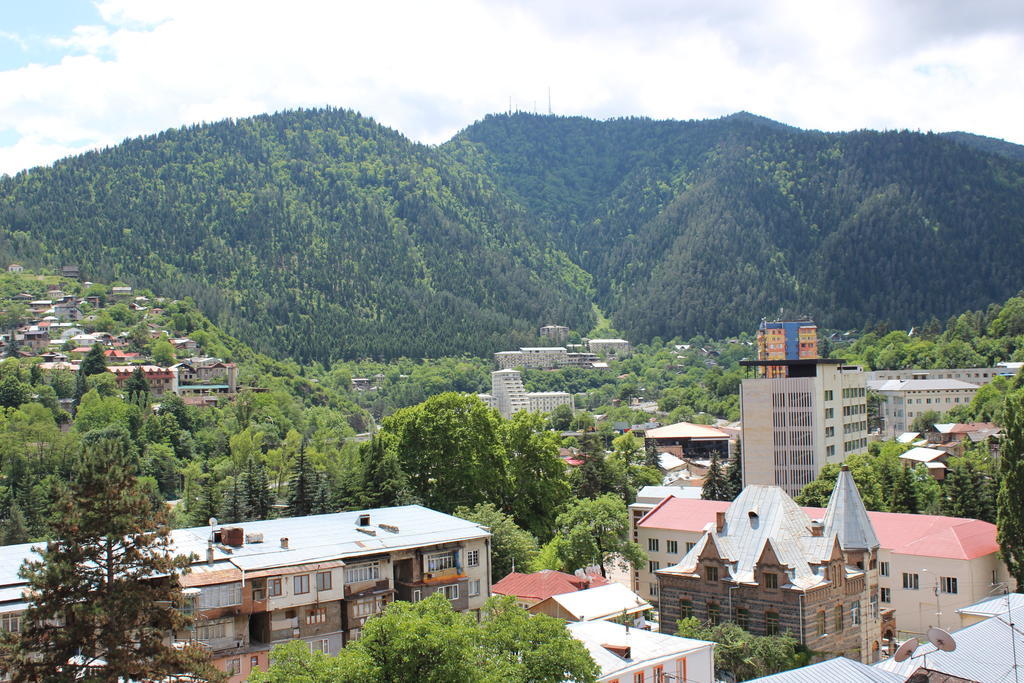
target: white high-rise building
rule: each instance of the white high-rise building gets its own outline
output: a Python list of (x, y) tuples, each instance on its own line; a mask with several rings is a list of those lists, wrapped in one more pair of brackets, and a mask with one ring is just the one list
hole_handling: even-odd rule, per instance
[(865, 375), (860, 367), (844, 365), (842, 360), (820, 359), (743, 361), (742, 365), (757, 367), (786, 366), (787, 376), (743, 380), (741, 384), (742, 449), (744, 485), (760, 484), (780, 486), (791, 496), (797, 495), (802, 487), (814, 479), (826, 463), (841, 463), (848, 455), (864, 452), (867, 447), (867, 419)]
[(503, 418), (509, 418), (517, 412), (524, 410), (531, 412), (550, 412), (560, 405), (568, 405), (574, 408), (573, 395), (566, 392), (526, 392), (521, 379), (521, 373), (515, 370), (507, 369), (491, 372), (492, 382), (491, 393), (477, 395), (488, 405), (497, 409)]

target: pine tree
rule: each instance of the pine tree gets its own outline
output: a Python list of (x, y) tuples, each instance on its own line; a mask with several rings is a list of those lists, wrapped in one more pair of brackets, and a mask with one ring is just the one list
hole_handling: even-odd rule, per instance
[(27, 581), (33, 600), (25, 613), (20, 633), (10, 635), (0, 649), (0, 670), (14, 681), (153, 680), (180, 673), (203, 673), (211, 669), (208, 658), (196, 648), (176, 649), (166, 640), (167, 634), (186, 631), (190, 620), (174, 606), (182, 599), (178, 573), (188, 568), (191, 558), (172, 555), (166, 507), (151, 500), (133, 476), (131, 445), (126, 433), (116, 428), (89, 434), (69, 485), (64, 488), (52, 523), (55, 539), (37, 551), (38, 559), (26, 560), (18, 574)]
[(228, 490), (224, 500), (220, 521), (227, 523), (233, 523), (244, 521), (247, 517), (247, 508), (245, 496), (242, 483), (242, 476), (234, 476), (231, 487)]
[(332, 499), (328, 477), (322, 472), (316, 472), (316, 487), (312, 512), (314, 514), (326, 514), (332, 512), (331, 499)]
[(106, 361), (102, 347), (99, 343), (95, 343), (83, 359), (79, 367), (78, 371), (81, 376), (88, 377), (96, 374), (100, 374), (106, 371)]
[(731, 500), (730, 493), (730, 486), (725, 473), (722, 468), (717, 453), (712, 453), (710, 465), (704, 480), (701, 497), (705, 500), (716, 500), (720, 501)]
[(411, 491), (408, 478), (402, 467), (396, 451), (393, 436), (382, 433), (375, 436), (366, 449), (362, 451), (363, 463), (363, 488), (362, 503), (365, 508), (385, 507), (409, 504), (416, 501)]
[(293, 517), (300, 516), (305, 516), (311, 513), (316, 491), (315, 473), (311, 469), (305, 454), (304, 446), (299, 452), (295, 467), (295, 472), (289, 484), (288, 496), (288, 514)]
[(913, 474), (909, 467), (900, 467), (894, 481), (891, 500), (889, 507), (891, 512), (909, 513), (916, 514), (919, 510), (915, 484)]
[(728, 488), (729, 500), (733, 500), (742, 492), (743, 486), (742, 460), (741, 443), (738, 443), (734, 456), (730, 459), (729, 464), (726, 470), (726, 477)]
[(5, 521), (3, 529), (3, 545), (11, 545), (23, 543), (29, 541), (29, 535), (25, 518), (16, 502), (11, 505), (9, 518)]
[(125, 383), (125, 391), (128, 401), (137, 405), (143, 408), (149, 404), (150, 392), (149, 384), (145, 377), (141, 367), (136, 367)]
[(1018, 585), (1024, 585), (1024, 390), (1017, 390), (1007, 395), (1004, 406), (1004, 430), (1000, 448), (1000, 468), (1001, 478), (997, 501), (997, 538), (1005, 564)]
[(261, 520), (269, 518), (273, 502), (265, 469), (263, 463), (254, 457), (249, 457), (243, 483), (244, 496), (246, 508), (246, 515), (247, 519)]
[[(222, 497), (215, 481), (210, 473), (206, 472), (201, 476), (199, 495), (193, 510), (190, 511), (190, 522), (196, 526), (206, 526), (210, 517), (217, 517), (220, 512), (222, 504)], [(224, 519), (228, 522), (236, 521)]]

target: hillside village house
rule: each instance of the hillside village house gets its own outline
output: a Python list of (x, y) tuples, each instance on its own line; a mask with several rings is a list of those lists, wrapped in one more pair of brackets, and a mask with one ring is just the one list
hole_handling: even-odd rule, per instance
[[(1011, 581), (999, 556), (995, 525), (978, 520), (930, 515), (918, 515), (868, 511), (867, 515), (879, 541), (878, 560), (879, 605), (882, 611), (893, 610), (897, 629), (891, 635), (899, 639), (925, 633), (930, 626), (950, 627), (956, 625), (955, 610), (986, 598), (994, 586)], [(630, 511), (634, 518), (634, 538), (648, 554), (649, 563), (636, 569), (633, 590), (658, 605), (658, 582), (654, 571), (676, 564), (699, 540), (708, 526), (715, 524), (717, 515), (728, 510), (729, 502), (666, 498), (644, 515), (642, 509)], [(820, 508), (801, 508), (809, 520), (822, 519), (826, 511)], [(881, 636), (887, 639), (889, 634), (884, 629)]]
[[(182, 577), (182, 585), (195, 592), (197, 621), (194, 633), (175, 634), (180, 640), (195, 639), (210, 649), (215, 665), (230, 674), (230, 683), (241, 683), (255, 668), (266, 668), (270, 649), (277, 643), (301, 638), (313, 650), (335, 655), (343, 645), (359, 638), (363, 623), (395, 599), (417, 602), (435, 592), (442, 592), (460, 612), (478, 612), (490, 593), (490, 532), (474, 523), (416, 505), (363, 511), (249, 522), (238, 525), (173, 530), (174, 552), (197, 555), (191, 572)], [(31, 544), (0, 547), (0, 628), (17, 629), (27, 604), (23, 595), (25, 581), (16, 575), (21, 562), (31, 555)]]
[(608, 585), (609, 581), (598, 574), (584, 573), (583, 577), (554, 570), (543, 570), (528, 574), (511, 572), (491, 587), (492, 594), (514, 596), (521, 607), (527, 609), (552, 596), (583, 590), (593, 587)]

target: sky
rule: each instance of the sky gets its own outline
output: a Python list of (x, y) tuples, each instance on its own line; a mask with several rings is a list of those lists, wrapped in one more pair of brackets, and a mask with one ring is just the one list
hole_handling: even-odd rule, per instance
[(486, 114), (516, 109), (592, 117), (642, 116), (676, 119), (712, 118), (744, 110), (797, 126), (831, 131), (858, 129), (962, 130), (1024, 143), (1024, 2), (981, 0), (622, 0), (392, 0), (373, 2), (282, 0), (0, 0), (0, 173), (9, 173), (172, 127), (302, 107), (333, 106), (354, 109), (423, 143), (438, 144)]

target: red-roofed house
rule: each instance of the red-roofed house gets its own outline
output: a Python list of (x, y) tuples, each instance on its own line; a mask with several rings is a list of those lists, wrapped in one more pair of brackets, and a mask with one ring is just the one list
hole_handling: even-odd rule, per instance
[(492, 586), (492, 594), (515, 596), (521, 607), (528, 608), (552, 596), (610, 584), (608, 580), (598, 575), (588, 575), (584, 578), (554, 570), (542, 570), (531, 574), (512, 572)]
[(114, 374), (118, 387), (122, 388), (137, 367), (141, 367), (144, 376), (149, 385), (150, 393), (156, 398), (167, 392), (175, 392), (177, 388), (177, 374), (173, 370), (154, 365), (129, 366), (108, 366), (107, 371)]
[[(931, 626), (950, 628), (960, 625), (955, 610), (977, 602), (989, 595), (994, 583), (1010, 581), (1005, 566), (999, 559), (995, 525), (979, 520), (931, 515), (920, 515), (868, 511), (868, 516), (879, 541), (879, 580), (881, 609), (894, 609), (901, 636), (922, 634)], [(648, 554), (649, 564), (634, 571), (634, 591), (656, 604), (657, 580), (650, 570), (674, 565), (680, 561), (692, 545), (700, 539), (706, 526), (715, 523), (717, 513), (726, 511), (730, 503), (667, 497), (635, 523), (635, 539)], [(813, 520), (824, 518), (825, 510), (821, 508), (801, 508)]]

